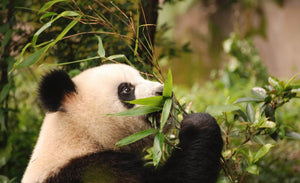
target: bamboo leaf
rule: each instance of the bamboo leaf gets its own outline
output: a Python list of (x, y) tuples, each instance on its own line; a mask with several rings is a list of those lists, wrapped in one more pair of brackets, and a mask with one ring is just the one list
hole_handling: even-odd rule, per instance
[(23, 49), (22, 50), (15, 64), (14, 63), (14, 67), (20, 63), (22, 58), (23, 58), (23, 56), (26, 50), (30, 45), (31, 47), (31, 43), (27, 43)]
[(34, 34), (32, 42), (33, 46), (35, 46), (37, 41), (38, 37), (41, 33), (52, 25), (52, 21), (50, 21), (45, 24)]
[(98, 51), (97, 52), (100, 57), (105, 57), (105, 50), (103, 46), (102, 40), (100, 36), (96, 36), (98, 40)]
[(163, 97), (161, 96), (155, 96), (153, 97), (143, 98), (130, 101), (126, 101), (126, 103), (141, 105), (156, 106), (162, 106), (163, 102)]
[[(140, 39), (139, 33), (140, 29), (139, 28), (139, 19), (137, 19), (136, 25), (137, 23), (136, 33), (136, 37), (134, 51), (134, 55), (135, 57), (138, 53), (139, 37)], [(137, 9), (137, 17), (139, 17), (139, 9)]]
[(157, 166), (159, 163), (162, 156), (162, 154), (163, 144), (165, 139), (163, 133), (159, 132), (158, 132), (155, 137), (154, 139), (153, 152), (153, 162), (154, 166)]
[(163, 96), (166, 97), (172, 97), (173, 82), (171, 70), (169, 69), (165, 82), (163, 90)]
[(138, 106), (140, 107), (136, 107), (119, 113), (109, 114), (107, 115), (114, 116), (134, 116), (143, 115), (159, 111), (163, 108), (155, 106), (154, 106)]
[(118, 147), (127, 145), (135, 142), (144, 138), (157, 132), (157, 130), (155, 129), (146, 129), (148, 130), (141, 131), (133, 134), (129, 136), (124, 138), (116, 143), (115, 145), (118, 146)]
[(96, 57), (91, 57), (84, 59), (77, 60), (73, 61), (70, 61), (62, 63), (48, 64), (42, 64), (39, 66), (60, 66), (72, 64), (77, 63), (83, 62), (91, 60), (100, 59), (100, 57), (98, 56), (94, 56)]
[(58, 14), (54, 12), (49, 12), (45, 13), (45, 14), (41, 16), (39, 20), (40, 20), (41, 23), (43, 19), (49, 17), (56, 15)]
[[(35, 46), (39, 35), (52, 25), (55, 21), (64, 16), (69, 17), (78, 16), (80, 15), (76, 12), (72, 11), (65, 11), (63, 12), (58, 15), (52, 20), (51, 20), (41, 27), (34, 35), (32, 43), (33, 43), (33, 46)], [(65, 31), (69, 32), (67, 31), (71, 30), (69, 28), (70, 26), (73, 27), (72, 24), (74, 24), (74, 21), (76, 22), (75, 24), (79, 21), (75, 20), (73, 20), (59, 35), (57, 38), (61, 39), (63, 37), (59, 38), (61, 34), (65, 35), (64, 32)]]
[(38, 13), (40, 13), (44, 12), (48, 9), (50, 8), (55, 4), (59, 2), (67, 1), (65, 0), (52, 0), (54, 1), (50, 1), (46, 3), (45, 3), (39, 11)]
[(74, 20), (70, 22), (65, 28), (57, 37), (54, 42), (50, 43), (51, 45), (52, 46), (53, 46), (59, 41), (68, 33), (70, 29), (74, 27), (78, 22), (77, 20)]
[(15, 64), (17, 65), (13, 66), (17, 69), (26, 67), (31, 65), (35, 63), (41, 58), (43, 53), (48, 50), (49, 46), (49, 45), (46, 46), (38, 50), (32, 54), (24, 60), (21, 62)]
[(167, 98), (165, 101), (162, 112), (161, 120), (160, 129), (162, 132), (164, 125), (165, 127), (165, 123), (167, 122), (171, 109), (172, 103), (172, 98)]

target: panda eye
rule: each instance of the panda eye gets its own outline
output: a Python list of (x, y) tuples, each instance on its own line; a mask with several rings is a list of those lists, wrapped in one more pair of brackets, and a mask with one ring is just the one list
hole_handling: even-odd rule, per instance
[(120, 94), (127, 95), (131, 93), (133, 89), (133, 87), (126, 85), (122, 87), (121, 90)]
[(120, 97), (125, 96), (123, 97), (128, 97), (130, 95), (134, 95), (134, 92), (135, 88), (132, 84), (128, 83), (121, 83), (118, 88), (118, 94)]
[(118, 88), (118, 96), (119, 98), (122, 102), (127, 108), (131, 108), (135, 105), (131, 104), (125, 102), (127, 101), (130, 101), (135, 99), (135, 88), (132, 84), (128, 83), (121, 83)]

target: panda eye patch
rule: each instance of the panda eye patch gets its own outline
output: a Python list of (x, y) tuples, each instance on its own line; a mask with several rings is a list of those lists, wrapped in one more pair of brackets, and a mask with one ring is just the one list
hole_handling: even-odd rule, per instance
[(134, 105), (132, 104), (126, 103), (126, 101), (130, 101), (135, 99), (135, 87), (130, 83), (121, 83), (118, 87), (118, 96), (121, 101), (122, 101), (125, 106), (125, 107), (130, 108), (134, 107)]

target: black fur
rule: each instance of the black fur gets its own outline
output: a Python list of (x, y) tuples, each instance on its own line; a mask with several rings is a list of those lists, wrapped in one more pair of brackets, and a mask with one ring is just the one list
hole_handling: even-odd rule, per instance
[[(67, 165), (56, 175), (48, 178), (47, 183), (57, 183), (70, 182), (74, 183), (85, 182), (85, 178), (88, 173), (90, 177), (94, 177), (91, 174), (95, 173), (96, 181), (93, 182), (110, 183), (133, 183), (137, 182), (142, 183), (216, 183), (220, 169), (220, 160), (223, 143), (219, 127), (214, 118), (208, 114), (200, 113), (187, 115), (182, 122), (181, 130), (179, 135), (180, 139), (179, 148), (175, 149), (172, 155), (167, 161), (165, 165), (160, 169), (156, 169), (143, 166), (144, 162), (135, 155), (131, 154), (111, 151), (100, 152), (92, 154), (79, 158), (73, 160)], [(103, 180), (103, 174), (108, 175), (109, 179)]]
[[(93, 153), (82, 157), (71, 160), (59, 173), (53, 176), (48, 178), (44, 183), (81, 183), (88, 182), (111, 183), (136, 183), (140, 182), (143, 169), (143, 161), (139, 158), (133, 154), (116, 152), (112, 151), (105, 151), (103, 152)], [(94, 180), (89, 180), (89, 177)]]
[(76, 89), (75, 85), (71, 79), (65, 71), (61, 70), (53, 70), (42, 78), (39, 88), (39, 97), (41, 102), (45, 109), (51, 112), (55, 112), (59, 110), (62, 105), (62, 102), (66, 95), (76, 92)]
[(179, 145), (179, 149), (175, 149), (172, 155), (160, 171), (158, 181), (156, 178), (153, 182), (157, 182), (196, 183), (213, 183), (217, 181), (218, 176), (220, 169), (220, 162), (222, 149), (223, 145), (223, 141), (221, 135), (220, 129), (216, 121), (213, 117), (206, 113), (197, 113), (193, 114), (190, 114), (185, 117), (181, 124), (181, 130), (179, 136), (180, 141)]
[(134, 104), (127, 103), (126, 101), (128, 101), (135, 100), (136, 96), (135, 98), (135, 87), (130, 83), (121, 83), (118, 87), (118, 96), (120, 100), (121, 100), (125, 107), (129, 109), (134, 107)]

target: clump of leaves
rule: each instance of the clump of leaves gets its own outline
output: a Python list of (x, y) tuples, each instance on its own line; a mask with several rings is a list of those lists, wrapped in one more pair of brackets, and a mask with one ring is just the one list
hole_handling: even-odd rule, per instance
[(276, 127), (269, 131), (271, 136), (276, 141), (278, 137), (282, 138), (286, 135), (284, 129), (280, 128), (280, 123), (276, 122), (275, 113), (277, 109), (285, 104), (294, 98), (300, 98), (299, 94), (300, 92), (300, 85), (293, 83), (297, 75), (293, 76), (288, 82), (281, 81), (277, 78), (273, 77), (268, 77), (268, 84), (263, 87), (254, 87), (251, 91), (254, 97), (249, 97), (241, 98), (235, 101), (235, 103), (246, 102), (251, 102), (262, 103), (260, 110), (261, 115), (264, 114), (267, 119), (276, 123)]
[(123, 139), (116, 143), (116, 146), (124, 146), (133, 143), (146, 137), (155, 134), (154, 138), (153, 147), (151, 148), (152, 152), (150, 152), (154, 166), (158, 166), (163, 156), (164, 150), (162, 149), (166, 146), (166, 142), (170, 142), (168, 135), (164, 133), (164, 128), (169, 118), (176, 118), (171, 121), (177, 121), (176, 117), (177, 115), (175, 111), (176, 110), (172, 110), (172, 106), (174, 106), (174, 100), (172, 92), (173, 85), (172, 76), (171, 70), (169, 70), (165, 82), (162, 96), (157, 96), (146, 98), (138, 99), (126, 102), (132, 104), (141, 105), (126, 111), (119, 113), (109, 115), (126, 116), (150, 115), (161, 111), (161, 117), (153, 116), (151, 117), (152, 128), (142, 131), (133, 134)]
[(222, 164), (226, 180), (225, 182), (243, 182), (247, 173), (258, 175), (259, 173), (259, 161), (263, 159), (266, 154), (276, 145), (276, 141), (278, 137), (283, 138), (286, 136), (293, 137), (299, 139), (300, 134), (293, 132), (287, 132), (282, 126), (283, 123), (275, 120), (276, 109), (294, 98), (299, 98), (300, 89), (300, 85), (295, 82), (293, 82), (296, 76), (287, 82), (281, 81), (274, 77), (268, 77), (268, 84), (262, 87), (254, 87), (251, 91), (254, 97), (246, 97), (237, 99), (232, 105), (212, 106), (207, 107), (206, 111), (217, 117), (222, 130), (224, 134), (225, 147), (224, 147)]

